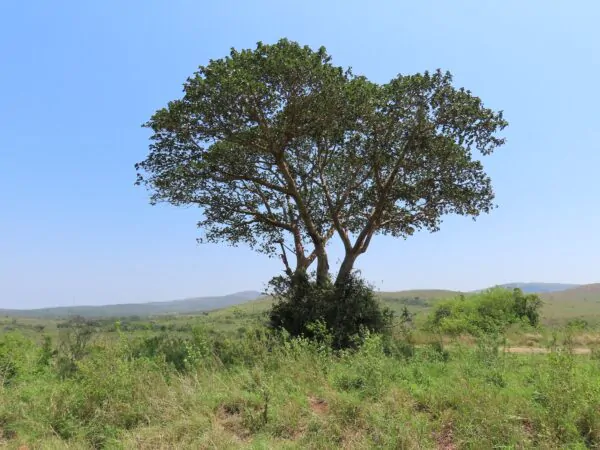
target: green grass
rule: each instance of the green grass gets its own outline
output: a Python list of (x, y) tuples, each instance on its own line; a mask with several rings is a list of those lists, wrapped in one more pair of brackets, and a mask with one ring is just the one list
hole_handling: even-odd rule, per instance
[[(139, 448), (143, 449), (200, 448), (302, 449), (373, 448), (393, 449), (568, 448), (600, 448), (600, 352), (600, 334), (595, 323), (578, 323), (567, 329), (548, 322), (537, 329), (514, 323), (499, 336), (441, 336), (423, 328), (427, 314), (440, 299), (454, 296), (449, 290), (381, 294), (382, 301), (398, 311), (406, 306), (417, 314), (413, 328), (396, 330), (393, 337), (365, 336), (358, 351), (335, 353), (314, 342), (271, 335), (262, 324), (271, 302), (266, 299), (196, 315), (180, 315), (96, 321), (87, 350), (72, 366), (65, 364), (67, 335), (61, 321), (26, 318), (0, 318), (0, 447), (39, 449)], [(502, 345), (552, 348), (550, 355), (509, 354), (497, 351)], [(560, 298), (544, 305), (564, 324), (571, 316), (561, 316)], [(571, 351), (578, 346), (594, 349), (590, 355), (575, 355)], [(53, 345), (44, 347), (45, 336), (50, 337)]]
[[(265, 305), (260, 302), (253, 307), (227, 309), (204, 316), (170, 318), (156, 324), (174, 327), (165, 334), (189, 338), (185, 351), (186, 364), (179, 367), (169, 362), (168, 352), (149, 356), (135, 356), (141, 342), (148, 337), (165, 333), (146, 329), (121, 333), (100, 328), (73, 374), (61, 379), (59, 354), (45, 363), (41, 362), (42, 348), (27, 327), (0, 335), (0, 367), (14, 369), (0, 383), (0, 443), (7, 448), (116, 448), (158, 449), (163, 448), (309, 448), (594, 448), (600, 444), (600, 390), (597, 380), (600, 363), (596, 356), (575, 356), (568, 353), (576, 337), (564, 332), (554, 340), (560, 350), (548, 355), (502, 354), (496, 350), (501, 341), (486, 337), (468, 342), (456, 337), (446, 349), (430, 338), (432, 344), (412, 347), (404, 334), (385, 342), (378, 336), (366, 336), (359, 351), (337, 354), (305, 340), (284, 340), (272, 338), (255, 321)], [(194, 333), (186, 331), (184, 325), (196, 326)], [(515, 328), (509, 334), (527, 334)]]

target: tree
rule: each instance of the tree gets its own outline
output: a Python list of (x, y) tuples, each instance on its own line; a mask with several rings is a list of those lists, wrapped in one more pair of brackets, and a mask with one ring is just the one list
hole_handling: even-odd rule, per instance
[[(152, 203), (164, 201), (177, 205), (196, 205), (202, 208), (203, 218), (198, 224), (208, 242), (244, 243), (271, 256), (280, 255), (289, 275), (305, 272), (317, 260), (316, 283), (323, 286), (330, 278), (326, 244), (337, 235), (344, 245), (345, 255), (335, 281), (339, 286), (350, 276), (357, 258), (367, 251), (373, 236), (380, 233), (404, 238), (421, 229), (437, 232), (443, 215), (453, 213), (475, 217), (494, 208), (491, 182), (479, 160), (473, 158), (473, 149), (487, 156), (505, 141), (495, 135), (507, 125), (501, 113), (486, 108), (470, 91), (453, 88), (451, 74), (438, 72), (396, 77), (382, 86), (334, 65), (324, 48), (315, 51), (284, 39), (271, 46), (258, 43), (254, 50), (230, 51), (230, 55), (201, 67), (184, 85), (184, 96), (156, 112), (145, 126), (154, 130), (148, 158), (137, 164), (138, 182), (150, 188)], [(288, 253), (295, 254), (295, 264), (290, 263)]]

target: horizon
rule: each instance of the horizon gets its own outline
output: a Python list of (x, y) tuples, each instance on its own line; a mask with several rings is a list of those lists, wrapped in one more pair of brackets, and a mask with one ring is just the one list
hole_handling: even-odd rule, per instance
[[(256, 298), (247, 301), (253, 301), (268, 294), (259, 290), (248, 289), (224, 294), (206, 295), (165, 300), (114, 303), (86, 304), (81, 303), (69, 305), (43, 305), (32, 308), (0, 308), (0, 310), (9, 311), (30, 311), (51, 309), (81, 307), (100, 308), (113, 306), (163, 304), (168, 303), (184, 302), (194, 300), (203, 300), (225, 298), (236, 296), (242, 294), (257, 294)], [(466, 291), (438, 288), (412, 288), (396, 291), (388, 291), (377, 289), (373, 292), (377, 294), (403, 294), (411, 292), (428, 291), (454, 292), (458, 294), (474, 293), (498, 287), (503, 287), (513, 285), (555, 285), (570, 286), (560, 291), (566, 291), (587, 286), (600, 285), (600, 283), (586, 283), (582, 284), (551, 282), (512, 282), (492, 285), (472, 290)]]
[[(149, 205), (147, 191), (135, 185), (134, 164), (147, 157), (150, 133), (140, 127), (158, 109), (181, 96), (182, 83), (200, 66), (228, 54), (230, 48), (253, 48), (258, 41), (270, 44), (284, 37), (315, 48), (324, 45), (335, 63), (382, 84), (399, 73), (408, 74), (439, 69), (452, 71), (455, 86), (463, 86), (481, 98), (487, 107), (505, 111), (507, 144), (482, 160), (496, 193), (498, 208), (476, 220), (447, 215), (438, 233), (420, 232), (406, 240), (377, 236), (355, 267), (382, 293), (435, 288), (467, 292), (520, 279), (569, 279), (571, 284), (599, 283), (600, 243), (596, 236), (600, 221), (595, 180), (600, 158), (596, 106), (600, 101), (600, 90), (588, 88), (587, 80), (600, 71), (600, 32), (594, 24), (600, 5), (588, 0), (575, 5), (509, 1), (491, 5), (473, 1), (458, 5), (432, 0), (411, 4), (381, 1), (376, 9), (352, 0), (341, 5), (310, 1), (298, 6), (274, 5), (266, 0), (242, 5), (227, 1), (208, 5), (179, 1), (156, 5), (112, 0), (94, 4), (69, 1), (57, 5), (44, 2), (5, 4), (0, 9), (0, 50), (8, 70), (1, 72), (0, 130), (5, 138), (0, 151), (0, 207), (0, 309), (34, 309), (55, 306), (92, 306), (162, 302), (189, 298), (223, 296), (256, 285), (259, 292), (270, 278), (283, 272), (279, 262), (240, 246), (197, 244), (200, 209)], [(338, 267), (341, 247), (337, 240), (331, 247), (332, 270)]]

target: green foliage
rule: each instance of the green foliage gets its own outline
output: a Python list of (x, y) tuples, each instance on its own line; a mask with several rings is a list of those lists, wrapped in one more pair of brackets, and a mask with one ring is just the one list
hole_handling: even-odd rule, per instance
[(15, 354), (17, 350), (15, 339), (12, 335), (4, 335), (2, 341), (0, 341), (0, 384), (6, 386), (17, 376), (18, 372), (16, 360), (17, 355)]
[(270, 314), (270, 325), (275, 328), (283, 328), (292, 336), (305, 336), (326, 342), (337, 349), (355, 346), (355, 337), (365, 330), (377, 333), (387, 333), (392, 325), (393, 313), (376, 299), (372, 288), (355, 275), (350, 276), (342, 286), (329, 285), (321, 286), (311, 281), (303, 274), (291, 278), (279, 279), (274, 293), (279, 300), (274, 304)]
[(384, 370), (385, 360), (382, 356), (384, 348), (382, 337), (376, 334), (372, 334), (367, 331), (357, 338), (358, 350), (355, 352), (346, 352), (342, 354), (342, 370), (336, 371), (332, 376), (334, 385), (338, 388), (344, 391), (354, 390), (358, 391), (361, 397), (375, 397), (381, 395), (383, 390), (385, 377)]
[[(165, 201), (177, 205), (199, 205), (204, 213), (199, 223), (208, 242), (226, 242), (233, 245), (246, 244), (266, 254), (280, 256), (288, 272), (306, 271), (315, 260), (317, 264), (317, 283), (325, 284), (329, 268), (326, 244), (336, 233), (344, 245), (345, 256), (335, 281), (339, 286), (352, 271), (356, 258), (366, 252), (374, 234), (406, 237), (421, 229), (438, 231), (442, 216), (452, 213), (474, 217), (492, 210), (494, 195), (490, 180), (474, 152), (488, 155), (505, 142), (496, 134), (507, 126), (502, 114), (489, 109), (467, 89), (453, 87), (451, 74), (439, 71), (398, 76), (380, 85), (333, 64), (325, 48), (315, 50), (283, 38), (271, 46), (259, 42), (254, 49), (232, 50), (228, 56), (210, 61), (184, 82), (184, 95), (156, 112), (145, 126), (153, 131), (148, 158), (136, 165), (138, 181), (150, 190), (152, 203)], [(292, 248), (296, 265), (292, 270), (286, 249)]]
[(539, 322), (539, 313), (542, 303), (538, 296), (534, 294), (524, 294), (519, 288), (512, 291), (500, 288), (495, 288), (484, 292), (466, 297), (462, 296), (451, 300), (447, 300), (437, 303), (428, 319), (428, 327), (443, 333), (452, 335), (469, 334), (477, 336), (483, 334), (490, 334), (503, 332), (509, 325), (523, 321), (531, 326), (537, 326)]
[(537, 371), (533, 376), (536, 388), (532, 397), (538, 408), (536, 412), (536, 424), (541, 434), (563, 445), (578, 441), (583, 443), (586, 448), (600, 448), (600, 422), (597, 415), (600, 410), (600, 390), (597, 384), (590, 384), (590, 380), (596, 376), (597, 367), (582, 365), (576, 358), (569, 347), (562, 347), (551, 353), (548, 358), (548, 370)]
[(59, 368), (59, 372), (62, 377), (67, 377), (73, 375), (77, 370), (77, 363), (85, 357), (89, 350), (89, 345), (96, 331), (97, 322), (80, 316), (76, 316), (71, 318), (67, 321), (59, 325), (60, 329), (60, 340), (57, 353), (58, 355), (57, 365)]
[(199, 365), (208, 361), (212, 355), (212, 342), (205, 329), (200, 326), (194, 326), (191, 331), (191, 337), (184, 336), (167, 333), (162, 333), (144, 338), (137, 342), (129, 346), (127, 353), (133, 358), (143, 358), (165, 363), (180, 373), (191, 371)]
[(187, 368), (186, 362), (189, 356), (188, 350), (189, 346), (189, 341), (181, 337), (167, 334), (161, 334), (146, 338), (139, 343), (132, 351), (132, 357), (137, 358), (158, 359), (162, 358), (168, 364), (172, 365), (176, 371), (184, 372)]
[(38, 362), (39, 366), (43, 368), (50, 365), (52, 359), (57, 353), (55, 349), (53, 349), (52, 340), (50, 336), (44, 336), (42, 342), (39, 353)]
[(525, 294), (518, 288), (513, 290), (514, 313), (518, 319), (527, 319), (530, 325), (534, 327), (539, 325), (540, 315), (540, 311), (542, 304), (542, 302), (538, 295), (534, 294)]
[(34, 353), (36, 348), (33, 342), (18, 332), (9, 332), (0, 335), (0, 388), (3, 386), (8, 386), (22, 379), (32, 375), (34, 371), (35, 363)]
[(585, 330), (589, 327), (589, 323), (585, 320), (581, 318), (577, 318), (571, 320), (567, 322), (567, 328), (571, 329), (572, 330), (581, 331)]

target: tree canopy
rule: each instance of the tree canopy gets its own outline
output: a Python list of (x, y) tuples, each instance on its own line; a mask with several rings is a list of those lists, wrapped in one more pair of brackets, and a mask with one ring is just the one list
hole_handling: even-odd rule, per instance
[(289, 274), (305, 271), (317, 260), (317, 283), (325, 283), (329, 276), (327, 244), (336, 235), (344, 245), (345, 256), (335, 281), (343, 282), (352, 270), (357, 257), (367, 250), (374, 234), (406, 237), (421, 229), (438, 231), (442, 216), (451, 213), (475, 217), (494, 208), (492, 182), (473, 151), (488, 155), (505, 142), (496, 134), (508, 124), (501, 113), (484, 107), (482, 101), (467, 90), (453, 87), (450, 73), (437, 72), (397, 76), (385, 84), (378, 84), (333, 64), (324, 47), (317, 50), (283, 39), (273, 45), (258, 44), (254, 50), (231, 50), (229, 56), (208, 62), (184, 83), (184, 95), (156, 112), (145, 125), (153, 131), (148, 157), (136, 165), (139, 183), (150, 188), (152, 202), (165, 201), (175, 205), (196, 205), (202, 208), (202, 217), (198, 224), (208, 242), (244, 243), (271, 256), (280, 255)]

